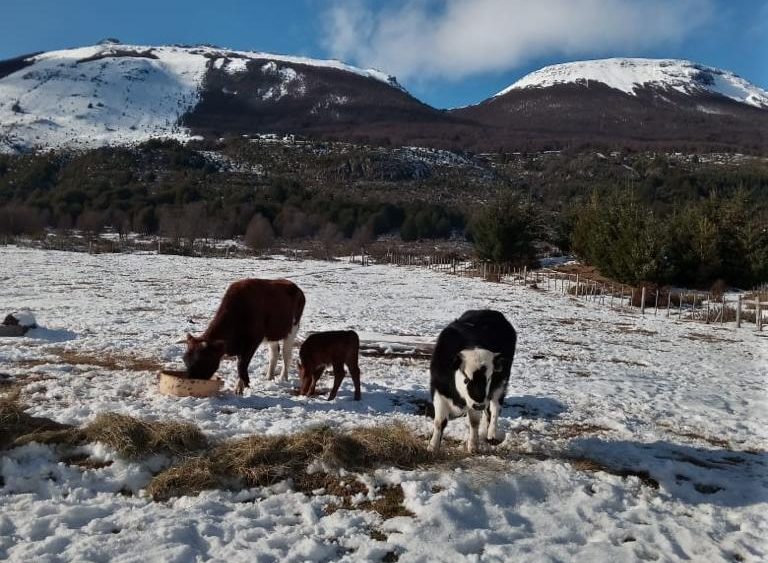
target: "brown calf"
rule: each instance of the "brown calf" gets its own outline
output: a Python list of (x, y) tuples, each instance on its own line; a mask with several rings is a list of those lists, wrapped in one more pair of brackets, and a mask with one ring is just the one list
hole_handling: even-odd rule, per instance
[(361, 397), (360, 380), (360, 370), (358, 365), (359, 337), (355, 331), (329, 331), (316, 333), (309, 335), (301, 346), (299, 354), (300, 394), (310, 396), (314, 394), (317, 382), (323, 374), (327, 366), (332, 366), (334, 374), (334, 382), (333, 387), (329, 395), (328, 400), (334, 399), (345, 375), (344, 364), (348, 367), (355, 388), (354, 399), (359, 401)]
[(262, 341), (266, 340), (270, 346), (270, 356), (267, 378), (273, 379), (279, 348), (279, 341), (283, 340), (283, 362), (282, 377), (286, 381), (293, 345), (305, 304), (304, 294), (296, 285), (287, 280), (246, 279), (232, 283), (228, 288), (214, 317), (200, 338), (187, 334), (187, 349), (183, 358), (190, 378), (208, 379), (215, 373), (224, 355), (238, 356), (238, 371), (239, 379), (236, 392), (242, 394), (243, 388), (249, 386), (248, 366), (255, 352)]

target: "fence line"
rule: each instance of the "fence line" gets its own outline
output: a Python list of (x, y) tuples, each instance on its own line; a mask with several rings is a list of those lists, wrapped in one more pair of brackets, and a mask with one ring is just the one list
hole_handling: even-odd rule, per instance
[[(755, 298), (745, 299), (743, 295), (728, 298), (724, 295), (715, 296), (710, 292), (691, 290), (672, 290), (632, 286), (592, 279), (580, 274), (571, 274), (546, 268), (534, 270), (476, 260), (463, 260), (449, 255), (433, 254), (409, 254), (390, 251), (375, 255), (368, 253), (363, 249), (359, 254), (352, 254), (348, 261), (365, 265), (384, 263), (399, 266), (421, 267), (457, 276), (479, 278), (493, 282), (526, 286), (543, 291), (559, 293), (615, 310), (639, 310), (640, 314), (648, 314), (681, 320), (720, 324), (733, 323), (738, 329), (744, 324), (753, 324), (758, 331), (762, 331), (768, 306), (768, 282), (749, 292)], [(202, 240), (191, 246), (159, 238), (154, 241), (114, 240), (99, 238), (88, 240), (81, 239), (74, 245), (72, 239), (54, 238), (41, 240), (39, 247), (52, 250), (84, 251), (94, 254), (130, 251), (147, 251), (159, 254), (174, 254), (209, 257), (244, 257), (255, 255), (235, 245), (211, 245)], [(289, 259), (300, 260), (305, 258), (305, 251), (289, 250), (285, 253)]]
[[(535, 270), (476, 260), (463, 260), (447, 255), (423, 255), (389, 252), (374, 256), (364, 251), (350, 256), (350, 262), (368, 265), (375, 263), (419, 267), (458, 276), (478, 278), (492, 282), (526, 286), (542, 291), (558, 293), (614, 310), (636, 310), (642, 315), (651, 315), (680, 320), (725, 325), (732, 322), (738, 329), (747, 323), (752, 324), (761, 332), (765, 322), (764, 315), (768, 305), (759, 288), (753, 291), (754, 299), (745, 299), (743, 295), (729, 297), (696, 290), (675, 290), (646, 286), (639, 287), (593, 279), (580, 274), (573, 274), (545, 268)], [(763, 292), (768, 291), (767, 284)]]

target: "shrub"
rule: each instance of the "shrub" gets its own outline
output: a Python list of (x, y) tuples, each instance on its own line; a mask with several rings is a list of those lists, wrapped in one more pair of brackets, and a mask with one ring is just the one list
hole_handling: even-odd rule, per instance
[(514, 198), (508, 197), (503, 199), (496, 205), (490, 206), (474, 217), (470, 225), (470, 230), (477, 254), (482, 259), (497, 262), (510, 262), (522, 265), (529, 265), (535, 262), (535, 249), (533, 243), (538, 231), (538, 219), (532, 203), (524, 202)]

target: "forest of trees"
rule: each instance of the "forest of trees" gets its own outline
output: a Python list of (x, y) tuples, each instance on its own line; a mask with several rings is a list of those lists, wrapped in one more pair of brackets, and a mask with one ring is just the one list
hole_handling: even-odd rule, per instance
[(636, 284), (645, 281), (706, 288), (718, 280), (740, 287), (749, 287), (768, 280), (768, 216), (763, 212), (756, 212), (753, 203), (744, 191), (726, 197), (712, 196), (697, 202), (692, 202), (665, 215), (655, 213), (631, 194), (618, 192), (609, 196), (600, 197), (596, 194), (577, 213), (572, 236), (574, 250), (589, 262), (598, 267), (603, 274), (619, 281)]
[(364, 147), (344, 152), (291, 153), (284, 147), (266, 148), (239, 140), (220, 148), (218, 153), (251, 167), (258, 172), (240, 173), (224, 169), (204, 152), (212, 147), (195, 147), (170, 141), (152, 141), (136, 148), (106, 148), (72, 154), (0, 155), (0, 235), (40, 234), (47, 229), (64, 230), (77, 229), (90, 236), (108, 226), (120, 233), (158, 234), (179, 241), (241, 237), (254, 250), (268, 249), (278, 239), (289, 243), (311, 238), (330, 245), (346, 240), (362, 245), (382, 234), (398, 235), (404, 241), (462, 236), (473, 242), (480, 259), (532, 265), (536, 243), (546, 242), (576, 253), (608, 276), (628, 284), (646, 281), (703, 287), (717, 280), (744, 287), (768, 280), (768, 175), (767, 166), (684, 166), (664, 156), (639, 154), (608, 157), (589, 151), (545, 159), (537, 155), (495, 158), (493, 169), (447, 167), (443, 172), (417, 161), (404, 163), (377, 149), (369, 155)]

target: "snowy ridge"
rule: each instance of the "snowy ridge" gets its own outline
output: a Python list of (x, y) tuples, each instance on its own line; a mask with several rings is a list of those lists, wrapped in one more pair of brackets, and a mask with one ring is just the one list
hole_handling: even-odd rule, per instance
[(511, 91), (527, 88), (545, 88), (560, 84), (575, 83), (589, 86), (589, 82), (598, 82), (631, 95), (635, 95), (638, 88), (649, 86), (675, 90), (684, 94), (695, 94), (705, 92), (718, 94), (748, 105), (768, 109), (768, 92), (752, 84), (746, 80), (731, 72), (698, 64), (687, 60), (630, 58), (611, 58), (607, 59), (572, 62), (548, 66), (527, 75), (498, 93), (494, 97), (501, 96)]
[[(108, 43), (80, 48), (47, 52), (26, 59), (27, 66), (0, 78), (0, 152), (42, 148), (89, 148), (113, 144), (130, 144), (158, 137), (190, 139), (189, 131), (179, 125), (179, 118), (198, 104), (207, 70), (216, 68), (232, 74), (246, 71), (249, 60), (266, 60), (284, 63), (336, 69), (380, 81), (402, 90), (394, 77), (373, 69), (361, 69), (333, 60), (322, 60), (257, 52), (236, 51), (211, 47), (143, 46)], [(279, 74), (286, 84), (265, 98), (280, 98), (291, 81), (300, 76), (294, 69), (282, 68)], [(301, 95), (304, 90), (293, 88)]]

